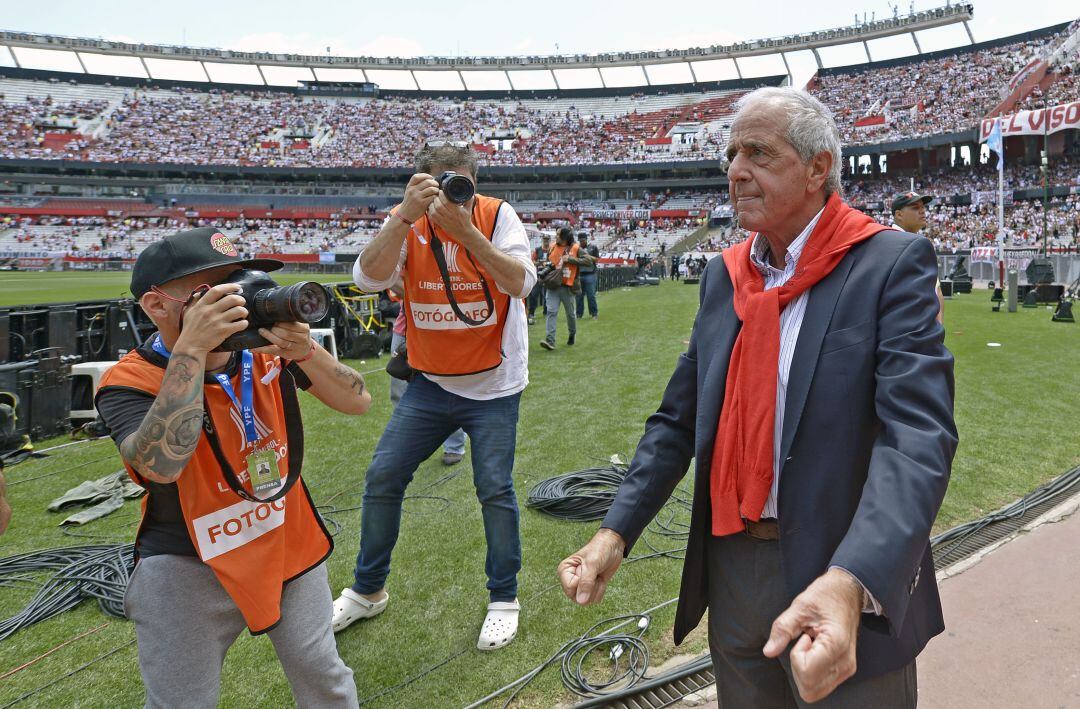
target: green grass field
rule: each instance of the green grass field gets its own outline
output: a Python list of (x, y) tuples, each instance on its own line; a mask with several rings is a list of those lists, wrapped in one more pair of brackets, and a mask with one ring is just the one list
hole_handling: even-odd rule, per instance
[[(20, 272), (0, 271), (0, 307), (46, 303), (112, 299), (129, 296), (130, 272), (103, 272), (81, 271), (51, 272)], [(342, 282), (350, 279), (347, 273), (331, 274), (279, 273), (273, 277), (281, 286), (307, 280), (322, 282)]]
[[(572, 605), (552, 586), (556, 564), (590, 537), (597, 524), (568, 524), (522, 509), (524, 567), (519, 581), (523, 611), (520, 635), (509, 648), (490, 654), (472, 650), (485, 609), (483, 532), (468, 461), (449, 471), (434, 457), (419, 470), (409, 493), (446, 498), (408, 500), (388, 588), (393, 598), (387, 612), (338, 636), (341, 656), (354, 670), (360, 698), (370, 698), (452, 657), (450, 661), (407, 686), (376, 698), (372, 707), (461, 707), (518, 678), (599, 619), (644, 610), (676, 596), (681, 562), (661, 557), (622, 567), (602, 605), (582, 609)], [(1074, 436), (1080, 392), (1080, 332), (1075, 325), (1053, 324), (1046, 309), (991, 314), (988, 293), (981, 290), (946, 303), (947, 342), (957, 357), (957, 416), (961, 440), (950, 489), (938, 521), (939, 530), (997, 508), (1080, 462)], [(515, 477), (520, 503), (534, 483), (551, 475), (590, 466), (614, 453), (629, 456), (687, 338), (697, 303), (695, 287), (664, 283), (660, 288), (626, 289), (600, 295), (601, 320), (582, 322), (577, 346), (548, 353), (537, 346), (542, 326), (531, 327), (531, 385), (523, 396)], [(136, 651), (130, 622), (106, 617), (88, 601), (74, 611), (22, 631), (2, 643), (0, 676), (78, 635), (105, 626), (0, 681), (0, 706), (44, 686), (21, 706), (129, 707), (142, 702)], [(389, 413), (386, 373), (375, 371), (367, 376), (377, 404), (366, 417), (351, 418), (329, 412), (310, 397), (303, 397), (307, 439), (305, 475), (315, 500), (341, 509), (359, 506), (364, 470)], [(59, 516), (44, 512), (47, 502), (83, 480), (99, 477), (120, 467), (114, 446), (106, 441), (86, 443), (7, 471), (15, 515), (9, 532), (0, 539), (0, 555), (87, 542), (60, 533)], [(267, 638), (244, 635), (230, 651), (222, 678), (222, 706), (289, 706), (291, 694)], [(332, 515), (343, 527), (329, 566), (334, 593), (349, 583), (358, 543), (359, 511), (351, 509)], [(516, 706), (545, 707), (572, 700), (553, 668), (540, 675)], [(79, 532), (119, 540), (131, 539), (138, 505), (129, 502), (122, 511)], [(674, 653), (670, 640), (674, 607), (658, 612), (646, 635), (656, 664)], [(0, 617), (16, 613), (32, 595), (32, 588), (13, 587), (0, 592)], [(117, 647), (116, 653), (69, 678), (63, 675)], [(697, 634), (680, 652), (703, 652), (704, 638)], [(362, 371), (379, 370), (384, 361), (351, 362)]]

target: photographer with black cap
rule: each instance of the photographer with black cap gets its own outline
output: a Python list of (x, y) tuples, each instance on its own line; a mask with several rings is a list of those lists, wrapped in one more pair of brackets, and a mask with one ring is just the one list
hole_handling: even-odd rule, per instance
[(148, 491), (136, 540), (137, 563), (125, 595), (125, 612), (134, 621), (147, 707), (216, 706), (223, 656), (244, 628), (269, 635), (299, 706), (357, 707), (358, 701), (351, 670), (340, 659), (331, 629), (332, 602), (324, 562), (334, 547), (301, 478), (305, 444), (296, 390), (301, 387), (338, 412), (364, 414), (372, 401), (361, 376), (312, 341), (308, 325), (325, 313), (326, 293), (315, 283), (276, 288), (265, 272), (282, 267), (281, 261), (240, 258), (232, 242), (214, 228), (200, 228), (174, 234), (150, 245), (140, 254), (133, 269), (131, 291), (159, 331), (105, 373), (95, 400), (131, 477)]

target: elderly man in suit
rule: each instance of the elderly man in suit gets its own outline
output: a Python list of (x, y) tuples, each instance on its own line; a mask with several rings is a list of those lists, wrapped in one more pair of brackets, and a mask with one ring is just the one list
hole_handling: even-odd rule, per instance
[(957, 439), (953, 418), (953, 359), (945, 347), (933, 287), (937, 267), (931, 241), (878, 225), (840, 200), (841, 152), (837, 129), (826, 107), (803, 91), (767, 87), (741, 99), (728, 146), (730, 184), (737, 217), (751, 237), (710, 262), (700, 281), (700, 306), (688, 349), (679, 359), (657, 412), (650, 417), (620, 492), (595, 537), (558, 567), (565, 594), (580, 604), (599, 602), (622, 560), (696, 458), (694, 503), (674, 634), (679, 643), (709, 609), (709, 637), (721, 707), (793, 707), (816, 701), (827, 707), (915, 707), (916, 699), (915, 657), (944, 626), (929, 543), (931, 526), (946, 490)]

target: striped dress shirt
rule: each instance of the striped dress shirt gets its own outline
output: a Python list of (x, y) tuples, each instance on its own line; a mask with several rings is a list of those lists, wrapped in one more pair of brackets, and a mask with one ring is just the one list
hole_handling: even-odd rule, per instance
[[(773, 448), (773, 477), (772, 486), (761, 516), (765, 518), (778, 518), (777, 504), (781, 464), (781, 445), (786, 399), (786, 391), (792, 359), (806, 310), (810, 289), (807, 289), (785, 307), (780, 315), (780, 343), (776, 393)], [(783, 270), (771, 265), (768, 242), (760, 233), (756, 236), (751, 251), (750, 260), (764, 278), (764, 291), (784, 285), (794, 274), (801, 254), (809, 237), (825, 208), (817, 213), (800, 234), (788, 247)]]

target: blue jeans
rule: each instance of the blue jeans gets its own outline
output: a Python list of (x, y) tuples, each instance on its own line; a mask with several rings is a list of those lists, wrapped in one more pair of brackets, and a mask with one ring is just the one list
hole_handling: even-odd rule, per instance
[(472, 440), (471, 455), (476, 493), (481, 504), (487, 544), (486, 571), (490, 601), (513, 601), (517, 594), (517, 575), (521, 567), (518, 508), (512, 480), (520, 394), (483, 401), (467, 399), (448, 392), (422, 375), (418, 375), (408, 386), (383, 432), (366, 475), (361, 522), (360, 549), (354, 574), (353, 591), (369, 595), (383, 588), (390, 571), (391, 555), (399, 534), (403, 496), (416, 470), (456, 428), (462, 428)]
[(595, 272), (590, 273), (582, 273), (579, 275), (582, 292), (576, 295), (576, 314), (577, 318), (582, 318), (584, 314), (585, 299), (588, 298), (589, 314), (594, 317), (598, 315), (598, 307), (596, 299), (597, 285), (597, 276)]
[[(462, 455), (465, 453), (466, 435), (464, 431), (459, 428), (447, 437), (443, 444), (444, 453), (450, 453)], [(406, 381), (392, 377), (390, 377), (390, 395), (392, 407), (396, 407), (403, 395), (408, 385)], [(395, 332), (392, 334), (391, 353), (396, 352), (401, 345), (406, 343), (406, 336)]]

